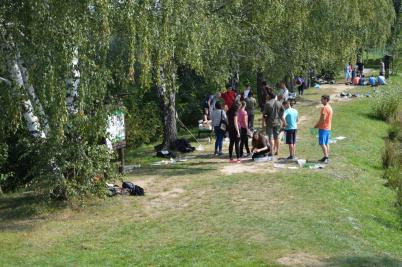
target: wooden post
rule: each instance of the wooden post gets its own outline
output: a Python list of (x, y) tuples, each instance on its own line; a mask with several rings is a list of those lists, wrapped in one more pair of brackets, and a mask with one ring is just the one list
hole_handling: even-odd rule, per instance
[(120, 147), (122, 148), (118, 148), (119, 159), (120, 161), (119, 172), (122, 174), (124, 174), (125, 158), (124, 147)]

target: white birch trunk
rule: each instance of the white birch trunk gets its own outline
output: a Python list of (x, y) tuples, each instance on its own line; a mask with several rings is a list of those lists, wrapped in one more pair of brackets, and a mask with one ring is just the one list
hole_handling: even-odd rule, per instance
[(80, 80), (80, 72), (78, 68), (78, 51), (79, 50), (75, 49), (73, 54), (72, 65), (72, 78), (68, 79), (67, 82), (66, 102), (66, 106), (68, 114), (74, 114), (78, 112), (78, 110), (76, 102), (79, 96), (78, 91), (78, 87)]
[(23, 82), (23, 86), (25, 89), (30, 98), (33, 102), (39, 113), (39, 115), (42, 120), (43, 129), (46, 136), (48, 135), (49, 131), (49, 125), (46, 114), (45, 113), (42, 105), (38, 97), (35, 92), (34, 88), (29, 82), (29, 78), (27, 69), (23, 66), (23, 63), (20, 57), (19, 52), (17, 55), (17, 61), (20, 71)]
[[(23, 115), (28, 129), (31, 134), (36, 137), (46, 138), (46, 136), (45, 132), (41, 130), (41, 128), (39, 120), (37, 116), (35, 116), (33, 106), (30, 99), (26, 100), (24, 100), (22, 104), (23, 108)], [(21, 71), (19, 67), (19, 65), (16, 59), (14, 59), (9, 62), (10, 66), (9, 66), (12, 79), (18, 86), (25, 89), (24, 86), (24, 82)]]

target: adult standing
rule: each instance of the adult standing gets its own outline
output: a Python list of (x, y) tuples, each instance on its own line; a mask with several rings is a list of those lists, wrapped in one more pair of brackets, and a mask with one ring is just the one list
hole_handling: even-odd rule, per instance
[(251, 87), (249, 82), (247, 82), (246, 85), (246, 87), (243, 93), (243, 98), (244, 100), (248, 98), (249, 96), (250, 91), (251, 93)]
[[(240, 158), (239, 144), (240, 140), (240, 131), (238, 121), (239, 102), (234, 102), (227, 112), (228, 122), (228, 130), (230, 142), (229, 145), (229, 154), (230, 162), (240, 163), (238, 162), (240, 162), (239, 158)], [(236, 161), (233, 160), (233, 146), (235, 149), (236, 157)]]
[(214, 100), (215, 96), (211, 94), (209, 94), (204, 98), (203, 102), (202, 107), (203, 105), (203, 121), (206, 121), (210, 119), (211, 110), (214, 104)]
[(345, 84), (348, 85), (350, 84), (351, 80), (351, 64), (349, 61), (349, 63), (345, 65)]
[(238, 113), (238, 122), (240, 129), (240, 157), (243, 157), (243, 148), (245, 147), (247, 154), (245, 155), (249, 157), (250, 151), (248, 143), (248, 114), (246, 110), (245, 109), (246, 105), (246, 101), (242, 101), (240, 109)]
[(236, 92), (233, 89), (228, 83), (226, 86), (226, 91), (222, 93), (221, 94), (222, 99), (224, 100), (225, 110), (226, 111), (228, 111), (232, 106), (235, 101), (236, 96)]
[(215, 109), (212, 110), (211, 114), (212, 124), (213, 126), (216, 139), (215, 144), (215, 156), (224, 154), (222, 152), (222, 148), (225, 131), (221, 129), (221, 122), (223, 121), (227, 122), (227, 119), (226, 112), (223, 110), (220, 102), (216, 102), (215, 105)]
[(385, 74), (385, 64), (382, 60), (380, 63), (380, 70), (379, 74), (380, 76), (384, 76)]
[(254, 129), (254, 118), (255, 110), (257, 105), (257, 101), (256, 100), (253, 96), (253, 92), (251, 91), (250, 91), (247, 98), (245, 99), (246, 105), (246, 109), (248, 116), (248, 125), (249, 129)]
[(288, 160), (292, 160), (295, 159), (296, 134), (297, 132), (298, 114), (297, 110), (291, 107), (289, 102), (285, 100), (282, 104), (284, 108), (283, 123), (283, 125), (285, 133), (286, 144), (290, 145), (289, 146), (289, 154)]
[(363, 75), (364, 69), (364, 65), (361, 61), (360, 58), (357, 63), (356, 62), (358, 72), (360, 75), (361, 76)]
[(329, 161), (329, 144), (331, 129), (332, 119), (333, 113), (332, 108), (329, 104), (330, 98), (328, 95), (323, 95), (321, 98), (321, 102), (323, 106), (320, 110), (320, 116), (319, 120), (314, 127), (319, 129), (319, 145), (321, 146), (324, 156), (323, 158), (318, 161), (326, 163), (330, 162)]
[(279, 85), (280, 89), (279, 90), (278, 96), (282, 101), (287, 100), (288, 100), (289, 95), (289, 91), (286, 86), (286, 83), (283, 81), (281, 81)]
[(263, 124), (265, 121), (266, 131), (266, 135), (267, 133), (269, 143), (272, 150), (271, 152), (275, 155), (278, 155), (279, 151), (279, 137), (280, 129), (283, 113), (283, 108), (281, 102), (277, 100), (275, 94), (271, 92), (268, 95), (268, 99), (269, 99), (265, 105), (263, 113)]
[(297, 86), (299, 95), (303, 95), (304, 94), (304, 90), (306, 86), (305, 83), (304, 79), (301, 77), (297, 77), (295, 81), (296, 85)]

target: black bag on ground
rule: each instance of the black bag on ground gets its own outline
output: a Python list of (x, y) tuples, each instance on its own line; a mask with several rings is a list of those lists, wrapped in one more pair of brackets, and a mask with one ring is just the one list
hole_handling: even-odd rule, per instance
[(137, 185), (136, 185), (131, 182), (124, 181), (122, 185), (122, 188), (128, 189), (130, 191), (130, 195), (140, 196), (144, 196), (144, 189), (141, 187)]
[(192, 147), (188, 140), (183, 138), (184, 139), (177, 139), (175, 142), (175, 146), (176, 150), (181, 151), (179, 152), (186, 153), (193, 152), (195, 149), (195, 147)]

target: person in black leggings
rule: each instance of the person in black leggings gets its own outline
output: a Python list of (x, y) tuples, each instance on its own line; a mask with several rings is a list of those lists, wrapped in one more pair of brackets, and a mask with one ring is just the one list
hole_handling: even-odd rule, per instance
[[(240, 139), (240, 132), (238, 122), (238, 113), (240, 105), (240, 103), (239, 102), (235, 102), (228, 111), (227, 113), (228, 123), (228, 130), (230, 142), (229, 147), (229, 157), (231, 162), (239, 163), (240, 153), (239, 145)], [(235, 147), (236, 159), (234, 162), (233, 158), (233, 146)]]

